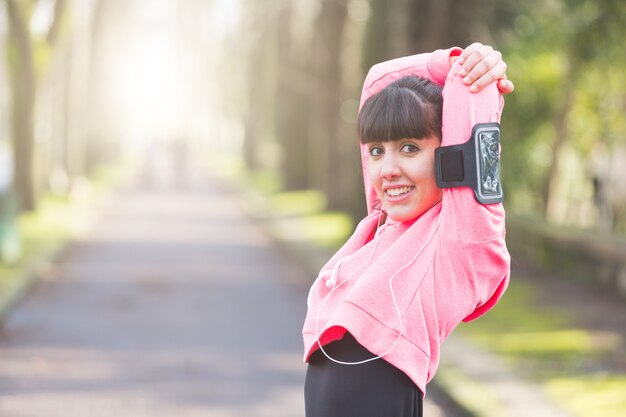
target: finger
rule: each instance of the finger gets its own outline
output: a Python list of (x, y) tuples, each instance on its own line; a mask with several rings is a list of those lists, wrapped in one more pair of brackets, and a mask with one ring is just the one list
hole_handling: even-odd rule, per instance
[(514, 83), (509, 80), (505, 78), (498, 80), (498, 87), (499, 91), (503, 94), (509, 94), (513, 92), (515, 88)]
[(483, 75), (479, 77), (471, 84), (470, 89), (473, 93), (479, 91), (486, 86), (493, 82), (503, 78), (503, 74), (505, 74), (506, 70), (506, 64), (500, 60), (494, 67), (487, 71), (483, 73)]
[[(480, 64), (483, 66), (480, 68), (484, 71), (493, 66), (498, 56), (491, 46), (481, 45), (473, 49), (466, 58), (459, 72), (462, 77), (468, 75), (474, 71), (475, 67)], [(489, 68), (484, 68), (484, 60), (488, 60)], [(477, 76), (483, 74), (475, 73), (472, 78), (472, 80), (478, 78)]]
[(467, 74), (462, 81), (469, 85), (474, 83), (483, 76), (488, 75), (492, 76), (494, 80), (501, 78), (503, 78), (506, 73), (506, 64), (501, 59), (500, 52), (494, 51), (477, 63)]
[(475, 42), (470, 45), (464, 49), (462, 51), (458, 58), (460, 64), (463, 64), (470, 55), (476, 50), (484, 46), (480, 42)]

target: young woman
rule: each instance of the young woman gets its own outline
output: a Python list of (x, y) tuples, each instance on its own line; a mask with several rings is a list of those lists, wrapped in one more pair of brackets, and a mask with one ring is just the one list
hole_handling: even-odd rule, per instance
[(421, 416), (423, 395), (438, 366), (441, 344), (457, 324), (480, 316), (495, 304), (508, 284), (509, 258), (504, 239), (504, 213), (501, 203), (485, 204), (477, 201), (474, 191), (469, 187), (439, 188), (435, 176), (435, 148), (467, 143), (475, 124), (499, 122), (503, 102), (498, 90), (511, 93), (513, 86), (505, 77), (505, 66), (499, 53), (482, 44), (473, 44), (464, 51), (456, 48), (397, 59), (374, 66), (367, 75), (363, 89), (358, 124), (362, 156), (368, 216), (360, 222), (352, 236), (322, 269), (310, 291), (304, 328), (305, 360), (309, 363), (305, 386), (306, 417), (398, 417)]

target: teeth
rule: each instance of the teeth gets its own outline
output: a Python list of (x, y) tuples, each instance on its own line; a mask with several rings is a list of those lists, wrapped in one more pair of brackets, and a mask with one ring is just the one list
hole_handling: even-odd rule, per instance
[(405, 187), (394, 188), (386, 190), (386, 193), (390, 196), (398, 196), (405, 193), (409, 192), (413, 187)]

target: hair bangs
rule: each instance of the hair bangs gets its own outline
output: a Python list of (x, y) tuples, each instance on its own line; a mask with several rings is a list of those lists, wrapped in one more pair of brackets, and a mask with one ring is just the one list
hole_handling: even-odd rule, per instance
[[(420, 97), (413, 85), (406, 86), (397, 81), (370, 98), (365, 102), (358, 116), (357, 123), (358, 134), (361, 142), (366, 143), (414, 138), (419, 139), (434, 135), (441, 138), (441, 111), (437, 112), (438, 104), (429, 102), (429, 94), (425, 94), (426, 97)], [(419, 85), (424, 83), (416, 77), (410, 77), (414, 79), (405, 82), (417, 80)], [(439, 102), (441, 102), (441, 89), (434, 94), (439, 96)]]

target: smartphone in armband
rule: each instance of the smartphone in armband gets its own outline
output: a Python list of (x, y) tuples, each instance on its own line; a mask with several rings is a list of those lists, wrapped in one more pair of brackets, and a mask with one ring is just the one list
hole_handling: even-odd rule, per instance
[(465, 186), (473, 189), (476, 200), (483, 204), (495, 204), (503, 201), (503, 192), (500, 177), (500, 123), (479, 123), (474, 126), (470, 137), (465, 143), (437, 148), (435, 152), (436, 181), (439, 188), (449, 188)]

